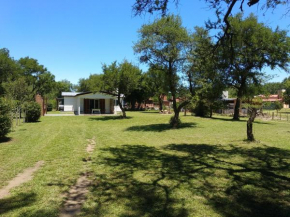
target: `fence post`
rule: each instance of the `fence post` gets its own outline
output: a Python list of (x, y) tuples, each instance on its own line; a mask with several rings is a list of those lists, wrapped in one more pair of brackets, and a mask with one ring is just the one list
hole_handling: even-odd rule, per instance
[(281, 119), (281, 111), (280, 113), (280, 121)]
[(288, 120), (288, 112), (287, 114), (287, 122)]
[(274, 120), (274, 112), (272, 112), (272, 120)]

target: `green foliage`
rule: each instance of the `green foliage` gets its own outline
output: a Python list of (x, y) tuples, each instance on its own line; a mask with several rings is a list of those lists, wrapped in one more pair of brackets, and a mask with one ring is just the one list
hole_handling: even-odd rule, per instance
[[(258, 86), (262, 83), (266, 76), (262, 69), (267, 66), (273, 69), (277, 67), (281, 68), (282, 70), (289, 71), (289, 62), (290, 40), (287, 36), (287, 32), (279, 30), (278, 28), (274, 31), (262, 23), (258, 23), (257, 18), (252, 14), (244, 20), (242, 14), (238, 14), (234, 17), (230, 18), (231, 31), (232, 37), (223, 41), (223, 46), (219, 47), (219, 59), (218, 69), (224, 72), (224, 76), (227, 86), (237, 89), (237, 102), (238, 102), (245, 96), (250, 97), (253, 93), (251, 86)], [(238, 119), (238, 109), (240, 103), (236, 103), (234, 119)]]
[(16, 63), (12, 57), (10, 57), (9, 49), (3, 48), (1, 49), (0, 50), (0, 94), (4, 94), (4, 90), (2, 86), (3, 83), (8, 81), (10, 79), (15, 79), (17, 76), (18, 71), (18, 67)]
[(109, 65), (104, 64), (102, 68), (103, 68), (103, 73), (101, 82), (102, 86), (99, 85), (95, 87), (98, 89), (101, 88), (106, 92), (117, 95), (118, 104), (122, 111), (124, 119), (126, 116), (125, 108), (123, 108), (121, 101), (121, 96), (126, 96), (132, 94), (132, 92), (138, 88), (138, 85), (141, 77), (142, 71), (136, 66), (126, 60), (119, 64), (118, 65), (116, 61)]
[(156, 20), (152, 23), (147, 25), (143, 25), (139, 31), (139, 41), (134, 46), (134, 51), (140, 55), (139, 58), (140, 62), (148, 64), (153, 70), (149, 73), (158, 73), (159, 70), (163, 71), (162, 78), (165, 82), (164, 86), (161, 81), (160, 84), (161, 90), (165, 86), (172, 95), (173, 99), (173, 106), (174, 112), (178, 115), (181, 108), (187, 103), (177, 106), (176, 100), (180, 87), (182, 87), (181, 77), (184, 71), (182, 69), (184, 63), (186, 59), (187, 52), (189, 48), (190, 38), (186, 29), (182, 25), (181, 18), (178, 16), (171, 15)]
[(290, 105), (290, 78), (289, 80), (290, 76), (288, 79), (284, 81), (285, 88), (285, 92), (283, 94), (283, 100), (286, 104)]
[(104, 88), (104, 90), (110, 92), (110, 93), (114, 93), (119, 95), (124, 94), (124, 95), (129, 94), (135, 89), (137, 88), (139, 79), (140, 79), (141, 74), (141, 70), (136, 66), (126, 60), (119, 64), (118, 65), (116, 61), (109, 65), (104, 64), (103, 67), (104, 76), (103, 74)]
[(52, 111), (53, 109), (53, 104), (51, 103), (47, 103), (47, 111)]
[(3, 87), (6, 93), (5, 96), (10, 99), (13, 100), (14, 100), (20, 105), (24, 103), (25, 101), (30, 100), (31, 97), (32, 87), (28, 85), (25, 78), (23, 77), (18, 77), (18, 78), (14, 80), (10, 79), (7, 81), (3, 83)]
[(34, 102), (26, 102), (24, 105), (24, 109), (26, 116), (26, 122), (37, 122), (39, 119), (41, 115), (41, 107), (38, 103)]
[(277, 92), (284, 88), (284, 84), (280, 82), (268, 82), (270, 83), (265, 83), (262, 88), (263, 90), (263, 92), (261, 92), (265, 95), (276, 94), (279, 93)]
[(42, 65), (40, 65), (36, 59), (25, 57), (26, 58), (21, 58), (17, 61), (20, 66), (21, 70), (21, 74), (26, 80), (27, 85), (32, 87), (31, 88), (31, 92), (30, 97), (32, 100), (37, 93), (38, 93), (42, 95), (43, 96), (46, 94), (50, 93), (53, 89), (54, 85), (54, 75), (53, 75)]
[(210, 108), (208, 104), (203, 100), (198, 101), (195, 105), (194, 110), (193, 108), (193, 112), (196, 116), (203, 117), (208, 117), (210, 114)]
[(7, 135), (10, 131), (12, 123), (11, 118), (11, 113), (10, 115), (11, 110), (11, 106), (10, 108), (8, 101), (3, 98), (0, 98), (0, 138), (1, 138)]
[(274, 104), (274, 108), (277, 112), (283, 108), (283, 103), (278, 101), (275, 101)]

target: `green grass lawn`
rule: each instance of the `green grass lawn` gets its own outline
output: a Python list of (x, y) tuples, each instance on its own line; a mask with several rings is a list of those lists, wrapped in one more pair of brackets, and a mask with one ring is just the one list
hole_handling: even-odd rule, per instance
[[(254, 133), (258, 142), (246, 143), (246, 119), (236, 122), (226, 117), (216, 116), (212, 119), (181, 115), (183, 124), (180, 129), (172, 130), (168, 127), (170, 115), (163, 115), (152, 112), (128, 112), (129, 118), (122, 120), (115, 116), (97, 116), (42, 117), (39, 123), (27, 123), (17, 127), (15, 131), (9, 134), (10, 140), (0, 142), (0, 188), (24, 169), (33, 166), (37, 161), (44, 160), (44, 165), (35, 174), (32, 180), (14, 189), (9, 197), (0, 200), (0, 216), (57, 216), (65, 199), (64, 195), (84, 171), (84, 164), (86, 164), (92, 183), (80, 216), (136, 217), (143, 216), (173, 217), (198, 216), (219, 216), (232, 217), (253, 216), (257, 217), (290, 216), (290, 122), (274, 121), (257, 121), (254, 125)], [(86, 140), (94, 137), (96, 141), (96, 146), (89, 163), (84, 161), (88, 156), (85, 150), (88, 143)]]

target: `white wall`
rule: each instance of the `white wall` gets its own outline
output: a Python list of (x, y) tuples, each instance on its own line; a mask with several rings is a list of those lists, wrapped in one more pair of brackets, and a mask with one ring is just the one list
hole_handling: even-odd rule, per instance
[(109, 114), (110, 112), (110, 99), (105, 99), (105, 113)]
[[(105, 99), (105, 113), (110, 113), (110, 101), (111, 99), (116, 100), (116, 99), (114, 96), (98, 93), (94, 94), (87, 94), (81, 95), (74, 97), (69, 97), (65, 96), (64, 99), (64, 111), (73, 111), (78, 112), (78, 100), (80, 100), (79, 107), (80, 105), (80, 113), (84, 113), (84, 99)], [(115, 112), (120, 111), (121, 111), (119, 106), (116, 105), (114, 106)]]
[(64, 111), (77, 111), (77, 102), (75, 97), (64, 97)]

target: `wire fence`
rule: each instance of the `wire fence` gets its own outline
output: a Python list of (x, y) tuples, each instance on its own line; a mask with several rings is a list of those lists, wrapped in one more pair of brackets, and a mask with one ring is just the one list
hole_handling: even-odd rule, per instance
[[(257, 118), (264, 120), (273, 120), (286, 121), (290, 121), (290, 109), (288, 113), (288, 111), (283, 111), (279, 112), (271, 110), (269, 111), (264, 111), (258, 115), (257, 114)], [(217, 111), (217, 113), (221, 115), (233, 116), (234, 112), (234, 109), (222, 109)], [(248, 112), (247, 109), (241, 109), (240, 112), (240, 116), (242, 117), (246, 117), (248, 116)]]

